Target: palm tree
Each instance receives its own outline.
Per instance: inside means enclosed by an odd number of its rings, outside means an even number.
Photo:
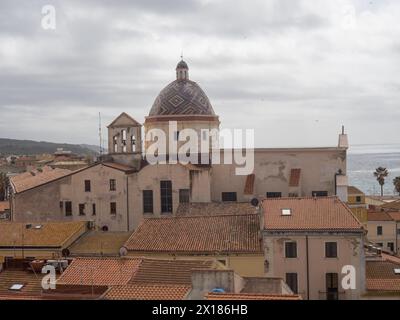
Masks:
[[[377,179],[378,182],[381,187],[381,196],[383,196],[383,187],[385,183],[385,179],[388,175],[389,173],[387,169],[382,167],[378,167],[374,173],[374,175]]]
[[[400,176],[397,177],[393,179],[393,183],[395,187],[396,192],[398,192],[400,196]]]

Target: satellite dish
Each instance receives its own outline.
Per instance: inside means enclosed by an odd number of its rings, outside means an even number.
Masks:
[[[119,250],[120,257],[121,256],[126,256],[128,253],[128,249],[127,251],[126,247],[121,247]]]
[[[68,257],[70,254],[70,250],[66,248],[62,250],[62,256],[64,257]]]
[[[259,204],[259,200],[257,198],[253,198],[250,202],[252,206],[257,207]]]

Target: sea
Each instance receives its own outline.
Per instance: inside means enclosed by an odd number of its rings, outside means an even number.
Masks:
[[[389,171],[389,175],[386,179],[384,187],[384,195],[399,195],[395,191],[393,183],[393,179],[398,176],[400,176],[400,144],[389,144],[385,145],[352,145],[348,150],[347,173],[349,177],[349,185],[352,185],[358,188],[368,195],[380,195],[380,186],[373,174],[377,167],[385,167]]]

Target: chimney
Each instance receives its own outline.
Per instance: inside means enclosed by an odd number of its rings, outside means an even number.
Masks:
[[[339,148],[343,148],[347,149],[349,148],[348,137],[346,133],[345,134],[345,129],[343,125],[342,127],[342,131],[340,135],[339,134],[339,139],[338,146]]]

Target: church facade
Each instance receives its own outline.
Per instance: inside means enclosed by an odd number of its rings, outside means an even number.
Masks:
[[[190,80],[188,64],[181,60],[176,67],[176,79],[164,88],[156,98],[143,126],[128,114],[122,113],[108,127],[108,154],[102,157],[97,163],[85,168],[64,174],[54,179],[40,179],[40,173],[37,174],[39,182],[27,188],[18,188],[11,183],[11,213],[13,221],[93,221],[93,227],[100,230],[119,231],[135,230],[144,218],[174,215],[180,203],[231,202],[248,202],[254,198],[324,196],[338,195],[343,201],[347,201],[346,161],[348,144],[344,130],[339,136],[338,146],[315,148],[266,148],[254,150],[254,171],[245,175],[236,175],[236,163],[180,164],[182,163],[152,164],[147,161],[145,154],[152,144],[146,139],[154,128],[165,132],[168,139],[176,139],[178,146],[184,144],[179,139],[179,132],[189,129],[196,131],[199,141],[210,138],[203,135],[203,130],[219,130],[220,121],[207,96],[197,83]],[[176,131],[169,133],[171,120],[176,123]],[[167,159],[171,151],[167,147],[166,154]]]

